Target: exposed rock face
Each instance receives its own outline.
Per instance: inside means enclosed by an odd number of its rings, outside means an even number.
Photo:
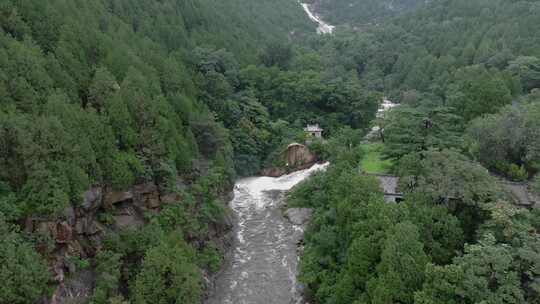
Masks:
[[[93,187],[84,193],[83,196],[82,208],[87,211],[94,211],[100,208],[102,203],[102,199],[103,191],[101,187]]]
[[[104,204],[107,209],[113,209],[115,203],[116,204],[125,201],[134,199],[133,198],[133,192],[134,191],[131,190],[127,191],[111,191],[106,193],[104,199]]]
[[[62,282],[54,292],[51,298],[50,304],[57,304],[80,303],[84,303],[86,302],[80,299],[86,299],[92,295],[95,282],[95,276],[93,272],[88,270],[83,270],[76,273],[72,276],[65,280],[62,280]]]
[[[72,231],[73,231],[72,227],[65,221],[58,224],[57,225],[56,238],[56,242],[60,244],[66,244],[73,240],[72,239],[73,235]]]
[[[279,177],[284,175],[287,174],[287,170],[284,168],[266,168],[261,171],[261,175],[263,176],[274,177]]]
[[[24,232],[38,234],[52,243],[45,242],[38,244],[36,248],[41,254],[46,256],[56,285],[51,297],[43,300],[41,304],[86,303],[93,292],[95,284],[95,275],[92,269],[77,269],[77,264],[73,263],[73,258],[84,259],[94,257],[101,247],[107,232],[128,229],[138,229],[145,225],[145,212],[159,213],[164,204],[175,204],[182,203],[182,195],[178,193],[162,193],[157,185],[153,183],[144,183],[123,191],[116,191],[106,188],[94,187],[83,193],[80,204],[75,204],[66,208],[56,219],[49,219],[28,217],[24,222]],[[226,214],[223,222],[211,224],[207,236],[221,252],[227,252],[232,245],[233,239],[231,214]],[[182,190],[186,187],[179,178],[177,188]],[[100,214],[110,216],[100,223]],[[207,278],[212,282],[212,274],[206,274]],[[224,202],[231,199],[224,194]],[[192,239],[193,242],[203,242],[203,240]]]
[[[161,203],[166,204],[172,204],[177,203],[181,201],[181,197],[179,194],[174,193],[170,194],[162,195],[160,198]]]
[[[267,168],[261,171],[261,176],[279,177],[294,171],[299,171],[310,167],[318,161],[317,156],[310,152],[307,146],[301,144],[295,143],[291,143],[284,152],[282,156],[285,166],[280,168]]]
[[[285,217],[288,218],[291,223],[295,225],[303,225],[307,223],[311,219],[313,212],[313,210],[308,208],[290,208],[285,211]]]
[[[540,203],[540,197],[538,197],[530,187],[529,183],[525,183],[506,181],[501,181],[501,184],[513,200],[520,206],[527,208],[538,208]]]
[[[285,156],[285,159],[288,166],[294,168],[306,165],[315,163],[317,161],[317,157],[310,152],[308,148],[304,145],[296,143],[293,143],[288,146]]]
[[[53,244],[52,249],[47,241],[37,245],[37,250],[49,260],[50,270],[57,285],[51,298],[45,299],[41,303],[86,303],[92,294],[95,283],[95,275],[91,269],[77,269],[77,265],[71,261],[75,258],[85,259],[94,257],[101,247],[105,236],[108,232],[129,229],[137,229],[145,225],[145,212],[159,213],[164,204],[175,204],[182,203],[182,196],[177,193],[162,193],[157,185],[153,183],[146,183],[133,186],[125,191],[116,191],[106,188],[94,187],[83,193],[80,203],[75,202],[64,210],[56,219],[34,218],[30,217],[24,220],[24,230],[29,233],[34,233],[43,236],[45,240],[51,240]],[[232,237],[223,237],[232,231],[232,221],[230,215],[226,215],[226,220],[222,223],[210,225],[208,236],[223,252],[232,245]],[[100,222],[100,213],[109,216],[104,222]]]

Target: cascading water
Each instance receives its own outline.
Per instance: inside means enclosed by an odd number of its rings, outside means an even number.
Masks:
[[[377,119],[384,119],[385,116],[387,112],[396,107],[400,106],[400,104],[395,103],[385,98],[381,104],[380,105],[376,115]],[[367,141],[374,138],[377,138],[382,128],[378,125],[374,125],[371,130],[364,138]]]
[[[332,34],[335,27],[323,21],[320,16],[319,16],[313,12],[311,7],[310,4],[300,2],[301,5],[308,16],[312,21],[318,24],[317,33],[322,34]]]
[[[240,180],[235,184],[234,197],[230,205],[237,219],[235,226],[236,237],[234,251],[228,264],[222,273],[218,276],[213,295],[206,303],[211,304],[280,304],[303,303],[296,279],[298,261],[297,246],[302,237],[303,227],[295,226],[284,218],[281,209],[284,202],[284,194],[297,184],[316,172],[326,168],[328,164],[317,164],[309,169],[296,172],[279,178],[263,177],[248,178]]]

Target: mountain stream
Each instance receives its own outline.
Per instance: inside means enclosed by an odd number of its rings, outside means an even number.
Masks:
[[[217,277],[213,294],[205,304],[298,304],[303,303],[300,287],[296,279],[298,262],[299,258],[297,252],[299,242],[302,238],[304,225],[295,225],[284,217],[283,212],[285,193],[315,172],[326,169],[327,164],[317,164],[310,168],[277,178],[265,177],[258,177],[242,179],[237,182],[234,189],[234,197],[230,204],[236,219],[235,224],[235,238],[233,251],[225,268]]]
[[[310,4],[306,3],[300,3],[306,13],[310,19],[314,22],[318,24],[317,33],[322,34],[332,34],[335,27],[335,26],[329,24],[323,21],[319,15],[312,11],[312,7]]]

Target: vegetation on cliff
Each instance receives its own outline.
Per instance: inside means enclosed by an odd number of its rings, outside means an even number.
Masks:
[[[328,20],[332,24],[345,24],[349,26],[360,26],[377,23],[382,21],[386,18],[394,16],[417,9],[430,1],[428,0],[341,0],[309,0],[304,2],[314,4],[317,12],[321,14],[324,20]]]
[[[310,40],[316,29],[296,2],[283,0],[269,2],[237,0],[231,1],[70,1],[8,1],[0,3],[0,212],[2,219],[2,261],[14,266],[1,270],[7,284],[0,291],[1,303],[32,303],[46,297],[62,298],[70,293],[71,283],[84,276],[82,293],[96,303],[130,301],[138,303],[198,302],[203,294],[203,277],[219,269],[225,241],[221,238],[229,229],[224,199],[236,176],[255,174],[294,138],[307,122],[318,121],[331,134],[344,123],[360,129],[367,127],[377,106],[378,98],[361,87],[351,68],[321,54],[324,43],[315,37],[311,46],[290,43]],[[50,271],[43,271],[45,258]],[[22,277],[33,277],[21,285]]]

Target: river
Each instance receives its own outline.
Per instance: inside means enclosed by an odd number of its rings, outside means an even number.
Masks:
[[[332,34],[335,27],[335,26],[329,24],[323,21],[321,17],[314,12],[313,12],[311,7],[310,4],[304,3],[300,3],[306,13],[310,19],[314,22],[318,24],[317,33],[322,34]]]
[[[296,278],[299,258],[297,252],[298,243],[302,237],[304,227],[292,225],[283,215],[284,198],[287,191],[316,172],[325,169],[328,164],[317,164],[310,168],[277,178],[265,177],[256,177],[239,180],[234,187],[234,197],[229,204],[236,218],[235,228],[235,243],[232,254],[223,271],[217,278],[214,293],[205,304],[299,304],[303,302]]]
[[[377,120],[379,121],[383,119],[388,111],[396,107],[400,106],[400,104],[396,103],[393,102],[385,98],[384,98],[378,109],[376,116]],[[368,141],[375,138],[379,139],[381,128],[380,126],[376,125],[374,126],[373,126],[371,130],[364,138],[367,142]]]

